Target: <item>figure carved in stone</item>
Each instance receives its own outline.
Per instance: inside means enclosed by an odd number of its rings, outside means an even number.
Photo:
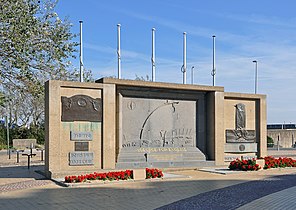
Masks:
[[[240,103],[235,105],[236,109],[236,130],[240,130],[245,129],[246,125],[246,118],[245,105]]]
[[[235,121],[235,130],[226,130],[226,142],[255,142],[256,138],[256,135],[255,130],[246,130],[246,112],[245,105],[241,103],[235,105],[236,110]]]

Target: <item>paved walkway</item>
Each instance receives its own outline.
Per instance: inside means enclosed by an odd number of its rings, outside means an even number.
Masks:
[[[19,209],[23,208],[34,209],[142,209],[181,209],[176,205],[182,203],[182,209],[259,209],[295,209],[295,202],[293,196],[296,192],[296,168],[264,170],[253,172],[227,173],[226,175],[190,170],[170,172],[176,174],[183,175],[181,178],[159,179],[144,181],[122,181],[96,185],[87,186],[83,185],[69,188],[62,187],[49,180],[44,180],[44,177],[34,171],[43,170],[42,162],[35,165],[28,170],[25,164],[0,166],[0,205],[2,209]],[[1,163],[5,162],[5,157],[0,155]],[[238,205],[225,205],[235,201]],[[216,204],[210,208],[209,204]],[[197,204],[194,206],[189,206],[193,203]],[[237,197],[241,199],[237,203]],[[275,186],[270,189],[269,186]]]
[[[249,209],[258,210],[266,210],[264,209],[273,210],[278,210],[280,209],[285,210],[296,209],[296,198],[295,200],[296,187],[292,187],[285,190],[280,191],[276,193],[273,193],[264,197],[258,199],[243,206],[237,209],[242,210],[251,210]]]

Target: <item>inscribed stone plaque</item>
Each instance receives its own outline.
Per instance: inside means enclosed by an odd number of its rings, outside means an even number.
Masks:
[[[74,95],[76,96],[68,97],[61,97],[62,107],[62,113],[61,120],[65,122],[78,121],[102,122],[102,101],[99,97],[95,99],[89,96],[85,95]]]
[[[89,141],[93,140],[93,133],[91,132],[79,132],[71,131],[70,134],[70,140],[79,141]]]
[[[152,162],[157,161],[183,161],[183,154],[181,153],[175,153],[169,154],[169,153],[167,154],[149,154],[148,157],[148,161]]]
[[[229,153],[248,153],[257,152],[257,143],[226,143],[224,146],[224,152]]]
[[[94,156],[93,152],[70,152],[69,155],[69,165],[93,165]]]
[[[196,101],[176,100],[156,99],[134,98],[124,97],[122,101],[122,142],[121,147],[124,148],[158,147],[194,147],[196,139]]]
[[[254,159],[255,158],[256,160],[257,156],[247,155],[242,155],[244,156],[240,155],[241,156],[235,155],[237,156],[224,156],[224,161],[228,162],[229,160],[229,162],[237,159],[241,159],[241,157],[244,157],[242,158],[246,160],[250,159]]]
[[[89,143],[87,142],[75,142],[75,151],[89,151]]]

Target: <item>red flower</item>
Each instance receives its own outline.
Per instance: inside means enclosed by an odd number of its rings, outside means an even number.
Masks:
[[[112,172],[104,173],[99,173],[93,172],[95,173],[90,174],[75,176],[65,176],[64,180],[65,180],[66,183],[83,182],[87,180],[96,180],[94,179],[101,180],[107,180],[105,179],[114,180],[123,180],[132,179],[133,177],[133,171],[131,170],[127,170],[125,171]],[[152,169],[146,168],[146,178],[154,178],[158,177],[159,178],[163,177],[163,174],[161,170],[156,169]]]

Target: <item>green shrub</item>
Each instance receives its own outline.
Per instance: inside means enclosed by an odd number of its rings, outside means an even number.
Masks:
[[[271,137],[267,136],[267,147],[273,147],[274,145],[274,141]]]

